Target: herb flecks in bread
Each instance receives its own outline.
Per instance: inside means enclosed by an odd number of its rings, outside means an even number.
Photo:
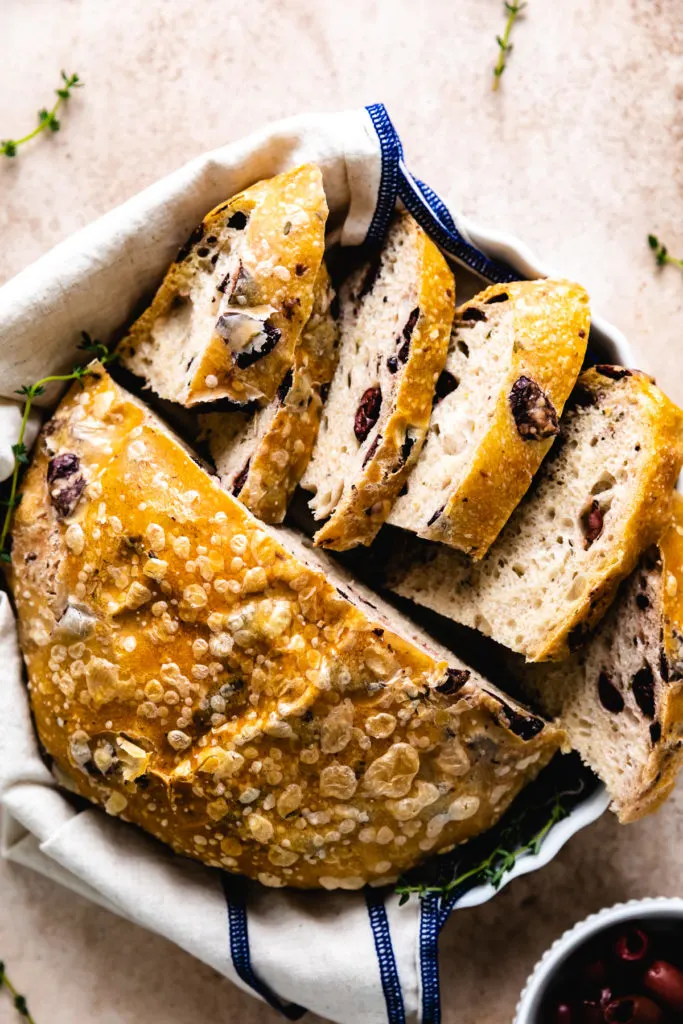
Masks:
[[[558,716],[571,744],[606,785],[612,798],[612,808],[622,822],[632,822],[657,809],[670,793],[683,760],[683,497],[674,495],[675,518],[659,540],[642,557],[635,571],[622,585],[615,602],[585,647],[562,665],[512,666],[525,694],[549,715]]]
[[[582,287],[565,280],[542,280],[491,286],[456,311],[445,368],[439,379],[428,433],[422,452],[387,520],[426,539],[441,541],[476,558],[483,557],[518,504],[559,431],[559,417],[581,369],[590,327],[588,296]]]
[[[15,518],[12,581],[37,730],[59,777],[110,813],[137,823],[179,851],[213,866],[247,874],[270,886],[349,888],[391,879],[433,851],[449,847],[489,827],[554,753],[562,734],[507,698],[448,653],[431,645],[391,608],[338,574],[328,559],[285,531],[268,530],[195,463],[184,448],[149,411],[94,366],[81,391],[73,388],[41,435]],[[49,462],[75,455],[86,485],[68,516],[61,517],[50,500]]]
[[[319,167],[309,164],[258,183],[212,210],[181,248],[152,303],[120,344],[121,361],[162,397],[188,406],[225,399],[238,405],[272,400],[292,363],[301,332],[311,313],[314,285],[323,255],[325,225],[328,211]]]
[[[333,293],[326,267],[322,263],[316,280],[312,313],[295,350],[293,366],[285,375],[272,402],[251,414],[237,412],[209,413],[200,418],[208,435],[211,454],[224,487],[242,501],[251,511],[265,522],[282,523],[294,491],[308,463],[318,433],[324,392],[333,374],[338,354],[338,328],[332,312]]]
[[[655,541],[669,520],[673,488],[683,461],[683,413],[642,373],[601,364],[581,375],[563,418],[562,433],[542,467],[534,485],[484,559],[477,563],[448,548],[417,541],[396,560],[393,585],[398,593],[459,622],[475,628],[532,661],[561,658],[583,643],[608,606],[620,581],[632,571],[641,552]]]
[[[429,422],[436,383],[443,368],[454,310],[455,286],[453,276],[440,252],[409,214],[399,214],[392,221],[383,247],[373,260],[356,270],[340,289],[340,358],[323,412],[319,436],[301,485],[314,493],[310,505],[316,520],[326,520],[315,535],[316,544],[336,551],[370,544],[388,515],[420,453]]]

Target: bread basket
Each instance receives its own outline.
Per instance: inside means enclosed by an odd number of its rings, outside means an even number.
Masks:
[[[11,710],[8,742],[0,749],[1,851],[4,856],[41,872],[119,914],[170,939],[295,1020],[308,1008],[335,1021],[438,1021],[439,1011],[437,942],[439,932],[453,909],[478,905],[493,897],[499,887],[548,863],[571,836],[595,820],[608,806],[604,788],[591,784],[576,793],[571,812],[546,832],[537,850],[521,857],[497,885],[461,885],[445,900],[412,898],[402,906],[393,892],[315,894],[261,891],[259,887],[180,859],[134,829],[65,797],[39,756],[26,702],[11,610],[4,597],[0,630],[6,698]],[[19,417],[13,393],[25,383],[72,367],[81,330],[104,340],[113,337],[156,283],[180,242],[211,205],[258,179],[312,159],[321,165],[331,214],[331,240],[348,246],[381,239],[397,200],[406,207],[456,265],[460,296],[474,293],[482,282],[548,276],[554,272],[514,237],[480,227],[448,209],[439,196],[407,170],[400,141],[384,107],[378,104],[359,111],[292,118],[191,162],[72,237],[13,279],[0,292],[0,350],[2,354],[0,405],[0,468],[8,475]],[[617,329],[594,315],[589,346],[594,359],[628,365],[633,361],[627,342]],[[49,408],[58,396],[49,392],[42,400]]]

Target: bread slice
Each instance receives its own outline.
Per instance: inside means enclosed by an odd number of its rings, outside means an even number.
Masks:
[[[612,808],[622,823],[632,822],[657,809],[670,793],[683,759],[683,497],[675,495],[675,521],[643,556],[635,572],[624,582],[612,607],[583,650],[564,663],[555,665],[516,666],[518,679],[528,697],[552,716],[558,716],[572,746],[605,783],[612,799]]]
[[[456,311],[445,369],[439,378],[429,430],[420,456],[387,521],[429,539],[444,542],[479,560],[485,554],[523,496],[559,430],[558,419],[582,366],[590,324],[588,296],[582,287],[567,281],[538,280],[492,285]]]
[[[315,535],[316,544],[339,551],[371,542],[382,525],[419,454],[428,426],[436,381],[444,365],[453,313],[455,286],[453,276],[440,252],[408,213],[394,218],[378,259],[358,269],[340,289],[340,358],[323,414],[319,436],[302,486],[316,493],[310,504],[316,520],[327,520]]]
[[[150,412],[124,392],[101,369],[70,391],[39,440],[14,520],[11,577],[37,730],[58,771],[78,792],[116,816],[137,823],[179,852],[219,868],[252,876],[266,885],[355,889],[370,881],[387,882],[431,853],[466,840],[493,824],[554,753],[563,734],[497,691],[451,655],[412,636],[411,626],[371,596],[344,585],[323,553],[312,554],[293,535],[263,525],[199,466]]]
[[[537,481],[483,561],[475,563],[449,548],[415,540],[413,552],[395,556],[393,587],[398,593],[459,622],[475,628],[532,661],[563,658],[578,645],[605,612],[620,581],[633,570],[641,552],[657,539],[670,516],[672,491],[683,460],[683,413],[642,373],[609,366],[596,366],[581,375],[562,424],[562,433],[540,471]]]
[[[332,313],[333,292],[327,270],[323,262],[316,280],[312,315],[304,329],[300,341],[295,350],[293,367],[286,374],[273,401],[251,415],[240,412],[210,413],[200,416],[200,422],[208,437],[211,454],[224,487],[237,497],[259,518],[268,523],[282,523],[294,491],[309,461],[319,426],[324,393],[334,371],[338,354],[338,328]]]
[[[314,282],[323,256],[325,225],[328,211],[319,167],[309,164],[258,183],[212,210],[182,247],[151,304],[118,347],[123,365],[143,379],[160,396],[187,406],[224,399],[240,405],[253,401],[271,401],[293,361],[294,351],[312,307]]]

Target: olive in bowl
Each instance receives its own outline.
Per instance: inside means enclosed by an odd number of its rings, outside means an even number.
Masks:
[[[518,1004],[515,1024],[683,1024],[683,900],[659,898],[620,904],[587,918],[557,940],[537,965],[529,979]]]

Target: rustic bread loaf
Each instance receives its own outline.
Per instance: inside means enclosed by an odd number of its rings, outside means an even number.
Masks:
[[[271,401],[293,360],[295,347],[311,311],[314,283],[323,256],[325,225],[328,211],[319,167],[310,164],[258,183],[212,210],[182,248],[150,305],[118,347],[122,363],[162,397],[188,406],[225,399],[240,405],[253,401]]]
[[[271,886],[357,888],[369,881],[389,880],[433,851],[449,847],[489,827],[556,750],[561,733],[513,702],[449,655],[411,635],[411,626],[366,594],[335,586],[334,568],[287,533],[265,527],[201,469],[153,415],[99,370],[71,390],[42,434],[15,514],[11,577],[37,730],[60,778],[110,813],[137,823],[180,852],[213,866],[247,874]]]
[[[415,539],[412,551],[395,556],[392,587],[400,594],[487,635],[534,662],[565,657],[603,615],[621,579],[632,571],[641,552],[658,538],[670,515],[672,490],[683,461],[683,414],[644,374],[610,366],[597,366],[582,374],[566,411],[561,434],[543,465],[533,487],[483,561],[475,563],[454,550]]]
[[[634,821],[657,809],[672,791],[683,757],[683,498],[676,494],[674,521],[657,543],[643,555],[636,571],[623,583],[614,604],[585,647],[562,664],[528,666],[515,664],[515,673],[526,695],[550,715],[558,715],[572,746],[605,783],[612,798],[612,808],[623,823]]]
[[[491,286],[456,311],[446,365],[438,381],[429,430],[421,454],[389,516],[389,523],[417,533],[421,537],[446,543],[478,559],[485,554],[523,496],[559,430],[558,418],[580,371],[591,322],[587,295],[580,286],[567,281],[537,280]]]
[[[392,222],[383,248],[375,260],[356,271],[340,289],[340,358],[323,413],[318,439],[301,485],[316,493],[310,504],[315,518],[327,520],[315,535],[317,545],[339,550],[370,543],[385,520],[420,452],[429,422],[435,385],[444,363],[454,310],[455,279],[439,251],[409,214],[400,214]]]
[[[312,314],[302,333],[300,342],[295,349],[293,366],[286,374],[273,401],[250,415],[242,412],[207,413],[199,418],[208,437],[211,454],[224,487],[237,497],[259,518],[268,523],[282,523],[294,491],[308,463],[318,431],[325,389],[332,377],[338,354],[338,330],[332,311],[333,292],[327,270],[323,262],[316,280]]]

